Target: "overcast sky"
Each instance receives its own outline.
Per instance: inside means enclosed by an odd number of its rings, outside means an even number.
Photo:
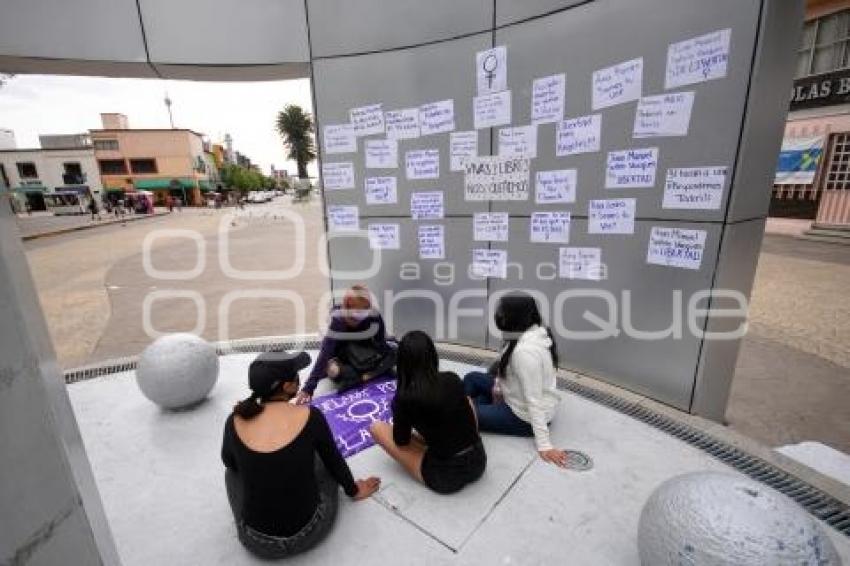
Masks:
[[[14,130],[19,148],[39,147],[38,134],[73,134],[101,127],[100,112],[118,112],[127,115],[131,128],[169,128],[168,115],[163,101],[166,90],[172,100],[175,127],[191,129],[205,134],[214,142],[220,142],[228,131],[234,139],[234,149],[245,154],[267,174],[271,164],[295,174],[295,163],[285,160],[285,152],[274,126],[276,113],[288,103],[297,104],[312,113],[309,83],[307,79],[270,82],[210,82],[33,75],[17,75],[0,89],[0,127]],[[311,164],[310,175],[316,175],[315,164]]]

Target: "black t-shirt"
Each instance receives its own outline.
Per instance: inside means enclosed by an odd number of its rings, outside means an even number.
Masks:
[[[426,441],[429,453],[439,458],[447,459],[480,440],[475,418],[461,382],[457,375],[451,372],[442,372],[438,374],[436,395],[429,402],[405,400],[401,395],[397,395],[393,402],[393,435],[395,443],[401,446],[409,444],[411,435],[411,429],[415,429]]]
[[[355,496],[357,489],[349,467],[338,451],[325,418],[317,408],[311,406],[309,417],[302,431],[287,445],[273,452],[257,452],[245,445],[237,435],[231,414],[225,425],[222,453],[222,459],[226,467],[238,473],[244,487],[244,502],[242,517],[246,524],[263,533],[274,536],[290,536],[298,532],[313,516],[319,501],[318,486],[314,471],[314,455],[318,453],[330,475],[341,485],[348,496]]]

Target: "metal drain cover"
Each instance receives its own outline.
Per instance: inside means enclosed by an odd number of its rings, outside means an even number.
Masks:
[[[587,455],[582,452],[575,450],[565,449],[564,451],[567,456],[566,469],[576,471],[586,471],[593,468],[593,460]]]

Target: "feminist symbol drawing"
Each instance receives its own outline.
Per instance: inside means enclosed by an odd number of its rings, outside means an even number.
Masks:
[[[496,71],[498,67],[498,58],[494,52],[490,52],[485,57],[482,65],[488,84],[488,89],[492,90],[493,86],[493,81],[496,76]]]
[[[476,56],[478,95],[493,93],[503,91],[507,88],[506,80],[507,70],[506,46],[499,46],[487,50],[478,52]]]

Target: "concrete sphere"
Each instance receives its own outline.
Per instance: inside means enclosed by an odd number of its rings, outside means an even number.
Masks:
[[[206,398],[218,380],[219,362],[215,348],[204,340],[194,335],[185,333],[176,333],[158,338],[144,350],[139,360],[136,371],[137,384],[144,395],[152,402],[166,409],[178,409],[193,405]]]
[[[641,563],[646,566],[657,566],[686,564],[697,566],[764,566],[801,565],[840,566],[841,561],[831,541],[815,519],[789,498],[766,486],[743,477],[720,472],[696,472],[675,477],[660,485],[651,495],[645,504],[639,521],[638,542]]]

